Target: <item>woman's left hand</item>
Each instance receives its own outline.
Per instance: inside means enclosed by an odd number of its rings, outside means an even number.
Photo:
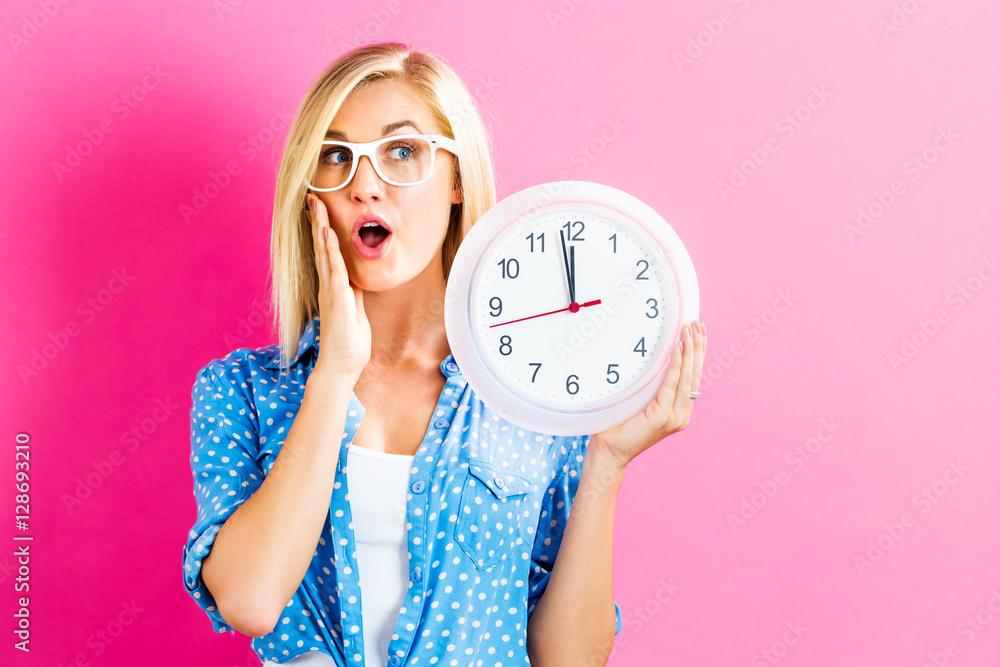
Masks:
[[[671,352],[670,361],[657,394],[644,410],[618,425],[592,436],[589,448],[598,450],[622,470],[635,457],[667,436],[683,429],[688,425],[694,402],[689,393],[698,391],[707,344],[707,331],[704,324],[693,321],[682,327],[681,338]]]

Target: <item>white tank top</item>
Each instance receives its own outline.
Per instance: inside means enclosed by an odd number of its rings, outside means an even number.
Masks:
[[[408,586],[408,557],[406,527],[406,499],[413,456],[384,453],[349,444],[346,468],[348,484],[348,495],[354,527],[363,613],[363,633],[366,667],[386,667],[388,659],[387,651]],[[323,652],[311,652],[297,657],[285,664],[293,664],[297,667],[328,667],[336,664]],[[277,667],[278,663],[267,661],[262,667]]]

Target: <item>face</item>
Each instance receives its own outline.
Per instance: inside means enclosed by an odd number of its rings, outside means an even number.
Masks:
[[[351,281],[360,288],[370,291],[384,291],[434,272],[443,278],[442,245],[447,231],[451,206],[462,201],[456,182],[453,187],[454,155],[439,147],[434,157],[433,173],[427,181],[413,186],[392,186],[379,177],[368,157],[361,157],[352,181],[339,190],[328,192],[311,191],[327,206],[331,229],[336,233]],[[373,141],[387,136],[413,134],[443,134],[442,129],[434,123],[431,116],[407,84],[393,81],[381,81],[350,93],[328,129],[343,135],[334,138],[359,143]],[[381,217],[390,230],[383,255],[374,258],[364,242],[374,243],[379,237],[372,238],[371,230],[359,233],[355,229],[359,216],[373,213]],[[410,121],[405,126],[385,129],[402,121]]]

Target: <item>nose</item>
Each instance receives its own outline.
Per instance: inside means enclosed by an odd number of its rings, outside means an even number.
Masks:
[[[352,197],[360,201],[366,201],[373,197],[380,198],[384,193],[384,183],[375,170],[372,162],[369,156],[361,156],[350,186]]]

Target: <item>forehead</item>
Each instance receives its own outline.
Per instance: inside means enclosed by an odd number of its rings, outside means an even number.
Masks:
[[[411,85],[401,81],[384,80],[368,84],[350,93],[335,116],[328,129],[346,135],[346,140],[356,142],[371,141],[382,137],[384,128],[389,125],[407,120],[414,122],[417,127],[407,126],[393,130],[388,134],[437,133],[441,131]]]

